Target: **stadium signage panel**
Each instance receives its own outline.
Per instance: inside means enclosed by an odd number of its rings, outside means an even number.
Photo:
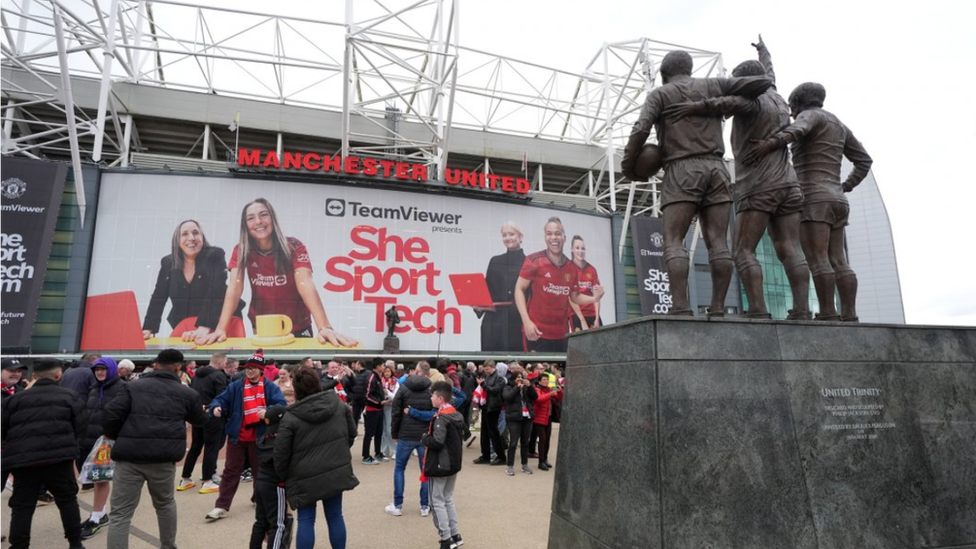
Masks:
[[[66,164],[8,157],[2,158],[2,234],[0,238],[2,261],[0,268],[0,294],[3,298],[1,319],[3,348],[25,348],[29,346],[47,267],[67,170]]]
[[[402,323],[395,328],[403,349],[424,352],[437,350],[499,352],[505,357],[524,349],[520,315],[512,294],[527,259],[548,247],[547,226],[554,210],[522,204],[375,188],[263,179],[156,174],[107,173],[102,176],[81,348],[88,350],[146,350],[167,346],[204,351],[263,348],[321,350],[330,348],[315,338],[321,330],[315,312],[321,308],[333,330],[357,341],[360,349],[382,349],[387,330],[385,311],[396,305]],[[578,275],[580,292],[588,284],[602,284],[606,293],[597,313],[606,324],[615,321],[611,225],[608,217],[558,211],[563,233],[562,251],[568,256],[585,244],[586,271]],[[550,278],[540,272],[537,294],[529,293],[530,318],[550,324],[549,339],[565,339],[573,313],[560,271]],[[215,343],[186,342],[182,337],[203,327],[209,333],[222,324],[227,340]],[[190,281],[175,259],[195,258]],[[283,240],[292,248],[285,264],[276,257]],[[239,280],[239,298],[227,285]],[[262,239],[271,243],[271,250],[261,252]]]
[[[403,162],[365,157],[347,156],[322,154],[311,152],[284,152],[280,155],[274,150],[247,149],[241,148],[237,157],[237,164],[242,167],[251,167],[292,171],[321,172],[380,178],[411,182],[429,182],[431,174],[425,164]],[[445,173],[445,183],[450,186],[483,190],[483,191],[525,195],[529,192],[531,185],[527,179],[511,176],[492,174],[456,168],[446,168]]]
[[[639,284],[639,291],[641,302],[641,311],[643,315],[658,314],[668,314],[672,305],[672,297],[669,278],[664,260],[664,250],[663,223],[660,218],[651,218],[635,217],[630,220],[631,226],[631,232]]]

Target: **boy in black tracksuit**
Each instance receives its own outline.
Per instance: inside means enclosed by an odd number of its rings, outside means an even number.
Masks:
[[[383,408],[387,403],[385,391],[383,387],[381,370],[385,362],[382,358],[377,357],[373,359],[373,371],[365,385],[365,410],[364,414],[365,432],[362,449],[363,465],[374,465],[380,463],[383,456],[380,450],[382,436],[384,427],[383,418]],[[370,456],[369,450],[371,439],[374,443],[375,457]]]
[[[290,545],[292,516],[287,511],[285,481],[276,474],[273,460],[274,444],[281,419],[287,411],[287,406],[276,405],[267,409],[264,421],[268,425],[263,436],[256,443],[259,462],[258,475],[255,481],[255,522],[253,526],[249,549],[261,549],[263,542],[267,540],[267,549],[287,549]]]
[[[459,531],[459,524],[453,497],[458,473],[461,469],[464,423],[460,413],[451,405],[452,385],[447,382],[435,382],[431,389],[431,403],[438,410],[427,434],[423,435],[422,442],[427,449],[423,465],[423,480],[429,481],[429,490],[433,521],[440,538],[440,549],[455,549],[463,544]]]

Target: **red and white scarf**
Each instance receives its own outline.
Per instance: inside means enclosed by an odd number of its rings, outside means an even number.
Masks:
[[[334,389],[336,393],[339,397],[342,402],[348,402],[348,398],[347,393],[344,389],[341,383],[338,378],[333,378],[337,383]]]
[[[243,390],[243,410],[244,412],[242,426],[245,427],[259,422],[258,411],[266,408],[264,385],[264,378],[262,377],[256,384],[252,384],[249,380],[245,378]]]

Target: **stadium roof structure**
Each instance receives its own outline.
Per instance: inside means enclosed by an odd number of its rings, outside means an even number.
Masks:
[[[80,186],[82,161],[108,166],[226,172],[238,146],[271,150],[316,151],[424,163],[441,180],[447,165],[488,172],[522,173],[532,181],[532,201],[606,212],[626,211],[627,216],[659,214],[657,180],[633,183],[618,173],[621,154],[646,92],[656,86],[659,62],[667,52],[683,48],[695,58],[695,76],[725,76],[721,54],[642,38],[603,44],[584,68],[559,68],[464,47],[461,36],[460,0],[346,1],[337,21],[294,17],[167,0],[2,0],[2,154],[71,161]]]

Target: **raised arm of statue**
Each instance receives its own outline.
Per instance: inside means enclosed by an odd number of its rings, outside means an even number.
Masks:
[[[758,58],[760,62],[766,70],[766,76],[772,80],[772,87],[776,87],[776,80],[770,53],[763,40],[761,35],[759,35],[759,42],[750,44],[757,49],[758,54]]]

